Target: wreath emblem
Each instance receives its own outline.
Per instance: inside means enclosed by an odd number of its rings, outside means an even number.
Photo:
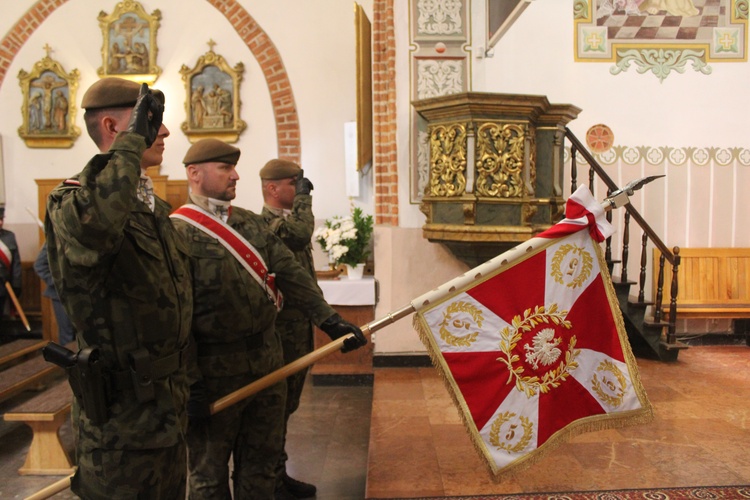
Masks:
[[[527,447],[533,436],[533,424],[529,418],[522,416],[518,419],[516,414],[511,412],[504,412],[499,415],[492,424],[489,437],[490,443],[498,449],[506,451],[510,453],[518,453]],[[518,439],[519,421],[523,433]],[[508,426],[503,425],[513,420]],[[504,436],[500,436],[501,431],[504,431]]]
[[[443,319],[440,324],[440,335],[441,339],[451,346],[460,347],[468,347],[475,341],[479,334],[479,330],[462,335],[456,335],[462,330],[469,331],[475,325],[477,329],[481,329],[484,318],[481,310],[469,302],[457,301],[450,304],[443,313]]]
[[[615,364],[608,360],[604,360],[598,366],[592,378],[592,389],[599,397],[604,402],[610,406],[616,408],[622,404],[627,384],[626,378],[620,369]],[[596,374],[602,372],[601,382]]]
[[[563,244],[554,254],[551,264],[551,275],[557,283],[564,285],[570,288],[577,288],[582,286],[590,276],[593,268],[593,258],[589,252],[584,248],[573,244]],[[564,281],[568,281],[567,285]]]
[[[578,367],[576,357],[581,351],[575,348],[577,337],[571,336],[563,360],[556,367],[544,373],[541,377],[524,375],[525,367],[520,362],[520,356],[514,352],[525,333],[532,332],[538,325],[551,325],[534,334],[531,344],[523,345],[526,352],[526,361],[537,369],[540,363],[544,366],[551,366],[563,353],[556,347],[562,340],[554,335],[555,331],[552,325],[569,330],[573,327],[565,318],[568,311],[558,311],[557,304],[552,304],[547,308],[540,306],[525,310],[522,319],[520,315],[514,316],[511,327],[505,327],[501,332],[500,350],[504,353],[497,360],[505,364],[510,372],[507,383],[515,380],[516,389],[525,393],[527,397],[533,397],[539,391],[545,394],[566,380],[570,371]]]

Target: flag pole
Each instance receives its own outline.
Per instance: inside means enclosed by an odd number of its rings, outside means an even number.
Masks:
[[[254,394],[277,383],[291,375],[313,364],[323,358],[341,349],[346,339],[351,336],[346,336],[333,341],[320,348],[237,390],[221,398],[210,405],[210,411],[212,415],[221,411]],[[410,304],[388,315],[361,327],[363,334],[367,336],[382,328],[399,320],[415,311],[414,307]]]
[[[10,283],[7,280],[5,283],[5,287],[14,304],[15,308],[19,315],[27,331],[31,331],[30,325],[23,310],[17,297]]]

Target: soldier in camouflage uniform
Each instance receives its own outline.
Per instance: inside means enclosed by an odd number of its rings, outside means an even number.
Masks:
[[[312,210],[312,182],[304,177],[302,169],[295,163],[287,160],[273,159],[266,163],[259,173],[262,184],[264,204],[261,214],[271,231],[279,237],[294,254],[296,259],[306,270],[311,277],[315,277],[311,240],[314,229],[314,216]],[[281,339],[285,364],[289,364],[312,351],[314,342],[312,322],[302,309],[291,300],[286,300],[276,319],[275,328]],[[297,498],[306,498],[316,495],[316,486],[291,477],[287,474],[286,465],[288,458],[285,448],[283,448],[277,471],[277,488],[286,490]],[[284,419],[284,446],[285,444],[289,417],[299,406],[300,399],[308,369],[304,369],[287,378],[287,388],[286,409]]]
[[[325,302],[315,281],[280,240],[266,228],[263,218],[250,211],[229,205],[236,194],[236,184],[239,178],[235,167],[240,155],[240,150],[217,139],[204,139],[191,146],[184,159],[190,190],[189,204],[178,209],[173,216],[176,227],[190,245],[191,263],[195,301],[192,332],[196,342],[197,359],[201,378],[192,385],[188,411],[190,419],[188,432],[189,498],[229,499],[228,460],[233,453],[234,475],[234,499],[274,499],[276,482],[275,473],[282,447],[286,384],[281,382],[210,417],[209,403],[283,366],[283,355],[279,337],[274,328],[278,304],[271,300],[271,276],[275,274],[275,284],[288,300],[293,300],[334,339],[354,333],[344,342],[344,351],[365,345],[366,340],[359,328],[345,321]],[[248,244],[236,256],[221,241],[226,231],[245,239]],[[259,280],[251,274],[240,259],[252,255],[250,262],[261,262],[272,275]],[[211,227],[213,235],[196,225],[194,217],[203,216],[203,227]]]
[[[168,131],[162,123],[163,93],[120,78],[105,78],[92,85],[83,97],[84,118],[90,135],[101,151],[82,171],[55,188],[48,197],[45,226],[50,266],[56,287],[76,331],[79,348],[99,347],[104,371],[100,381],[106,393],[94,402],[104,407],[104,418],[89,409],[87,396],[75,398],[72,418],[77,440],[76,454],[78,468],[71,485],[74,492],[86,499],[184,498],[186,481],[186,406],[189,393],[185,363],[192,313],[192,295],[186,249],[168,217],[171,206],[148,191],[150,180],[145,174],[146,167],[160,164]],[[75,378],[70,379],[76,393]]]

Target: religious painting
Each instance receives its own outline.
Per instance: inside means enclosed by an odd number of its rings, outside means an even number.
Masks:
[[[357,159],[356,168],[358,172],[363,172],[367,166],[372,164],[373,141],[372,136],[373,123],[372,112],[372,67],[371,54],[372,50],[371,37],[371,24],[362,6],[355,2],[356,69],[356,92],[357,114]]]
[[[157,51],[156,36],[160,24],[161,14],[158,9],[148,15],[144,9],[138,2],[131,0],[124,0],[116,5],[115,9],[110,15],[102,11],[98,17],[103,36],[102,55],[102,65],[98,70],[99,77],[115,76],[152,85],[163,71],[156,64]]]
[[[79,71],[75,69],[69,73],[65,72],[60,63],[50,58],[51,48],[46,44],[47,55],[35,64],[31,72],[20,71],[18,77],[23,95],[22,114],[22,125],[18,128],[19,135],[25,142],[28,147],[39,148],[70,148],[80,134],[80,129],[75,125],[76,111],[76,93],[79,82]]]
[[[216,54],[212,49],[216,42],[208,41],[210,50],[200,57],[195,66],[191,69],[184,65],[180,69],[186,90],[186,120],[181,127],[191,143],[207,137],[217,138],[229,143],[237,142],[242,131],[246,128],[246,124],[240,117],[240,101],[239,92],[244,66],[240,61],[232,69],[221,55]]]
[[[712,72],[711,62],[747,62],[748,0],[575,0],[574,7],[575,31],[575,57],[578,62],[611,62],[610,74],[616,75],[629,70],[633,64],[638,73],[650,73],[661,81],[674,73],[684,73],[688,67],[707,75]]]

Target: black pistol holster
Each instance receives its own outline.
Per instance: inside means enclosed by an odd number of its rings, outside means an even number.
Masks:
[[[101,425],[108,420],[108,405],[110,392],[109,379],[106,374],[100,354],[100,349],[96,346],[89,346],[76,353],[53,342],[49,342],[42,350],[43,356],[45,360],[65,369],[67,373],[70,385],[75,396],[83,408],[86,415],[95,425]]]

